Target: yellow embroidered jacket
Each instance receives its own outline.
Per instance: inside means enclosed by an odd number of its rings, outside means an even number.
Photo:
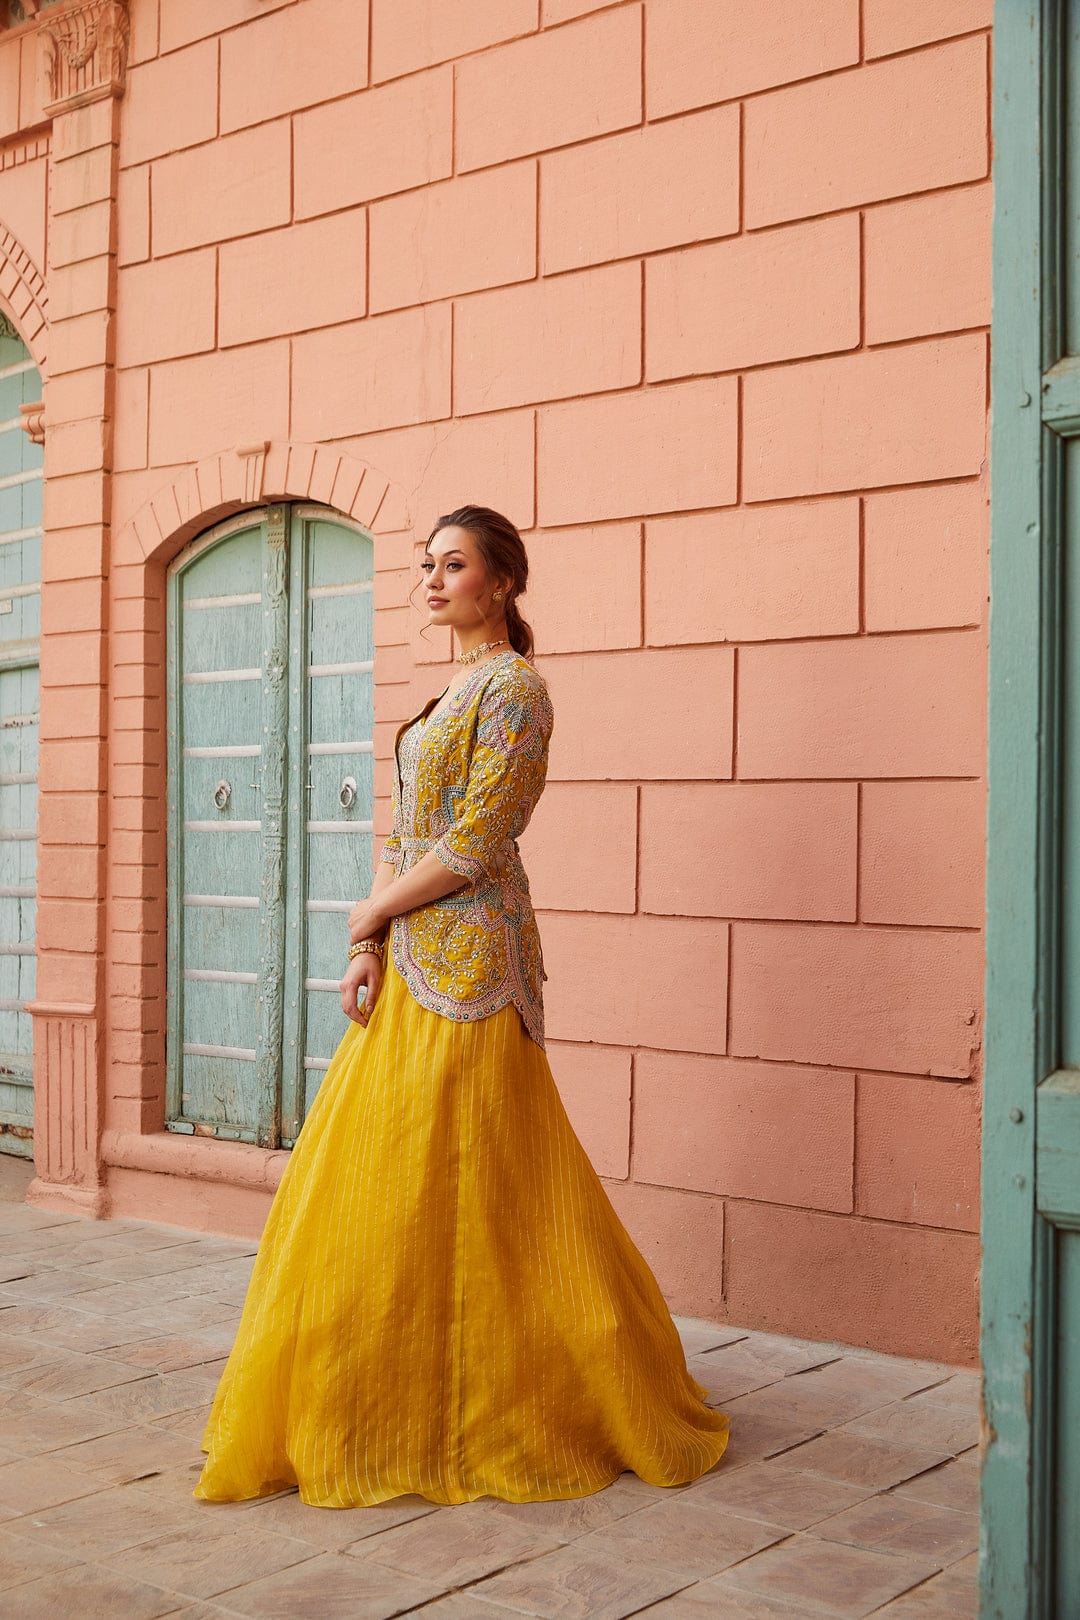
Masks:
[[[396,732],[392,831],[383,844],[380,859],[393,862],[399,876],[428,850],[469,882],[462,889],[393,918],[389,940],[394,962],[420,1004],[456,1020],[483,1018],[513,1001],[532,1039],[544,1047],[543,960],[539,932],[517,843],[544,788],[554,713],[545,681],[522,656],[509,648],[482,665],[435,717],[425,719],[438,697]]]

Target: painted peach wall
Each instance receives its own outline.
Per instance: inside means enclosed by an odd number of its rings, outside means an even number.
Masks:
[[[468,500],[503,508],[524,530],[533,567],[526,609],[557,710],[549,786],[524,844],[545,943],[551,1062],[575,1124],[674,1306],[695,1314],[965,1363],[976,1358],[986,656],[989,0],[776,0],[766,8],[709,0],[132,0],[127,87],[111,124],[90,107],[54,123],[48,189],[32,28],[0,36],[0,83],[22,86],[4,130],[0,220],[48,273],[52,347],[46,399],[48,678],[109,773],[98,790],[42,764],[44,980],[91,1008],[101,1051],[74,1087],[101,1091],[93,1209],[257,1233],[284,1156],[164,1133],[164,786],[162,569],[186,538],[247,501],[309,495],[367,515],[376,531],[379,829],[387,829],[390,741],[397,723],[445,683],[449,643],[406,603],[420,542],[439,513]],[[86,526],[86,478],[106,489],[104,516]],[[63,1178],[39,1166],[37,1198],[64,1200]],[[99,680],[85,673],[104,633],[109,651]]]

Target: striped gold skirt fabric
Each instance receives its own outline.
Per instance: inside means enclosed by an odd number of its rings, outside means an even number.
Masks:
[[[418,1004],[386,952],[383,984],[367,1029],[350,1023],[304,1122],[268,1213],[234,1343],[218,1384],[202,1440],[207,1457],[193,1496],[208,1501],[249,1499],[297,1486],[302,1502],[328,1507],[372,1505],[412,1492],[443,1505],[489,1496],[517,1502],[576,1497],[597,1491],[628,1469],[657,1486],[685,1483],[715,1466],[728,1444],[728,1417],[704,1404],[705,1390],[689,1374],[677,1331],[652,1272],[622,1225],[568,1120],[544,1052],[528,1035],[512,1004],[476,1022],[454,1022]]]

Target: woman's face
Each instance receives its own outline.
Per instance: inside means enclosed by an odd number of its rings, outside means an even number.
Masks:
[[[425,579],[425,596],[432,623],[450,626],[456,629],[478,628],[500,617],[501,602],[492,602],[491,595],[493,587],[471,532],[456,526],[448,526],[438,531],[425,551],[421,566]]]

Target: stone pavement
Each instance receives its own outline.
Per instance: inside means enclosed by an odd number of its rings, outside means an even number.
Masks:
[[[568,1620],[616,1620],[632,1614],[667,1620],[804,1620],[871,1615],[897,1620],[973,1620],[977,1613],[977,1375],[952,1368],[689,1320],[679,1321],[692,1371],[733,1419],[728,1452],[711,1474],[687,1487],[656,1489],[627,1474],[592,1498],[517,1506],[488,1499],[448,1509],[409,1496],[377,1508],[334,1510],[306,1507],[292,1490],[251,1503],[202,1503],[190,1495],[203,1460],[198,1441],[235,1327],[257,1245],[141,1221],[96,1222],[32,1208],[21,1200],[33,1167],[0,1154],[0,1611],[9,1620],[265,1617],[364,1620],[407,1614],[434,1620],[503,1620],[524,1615]]]

